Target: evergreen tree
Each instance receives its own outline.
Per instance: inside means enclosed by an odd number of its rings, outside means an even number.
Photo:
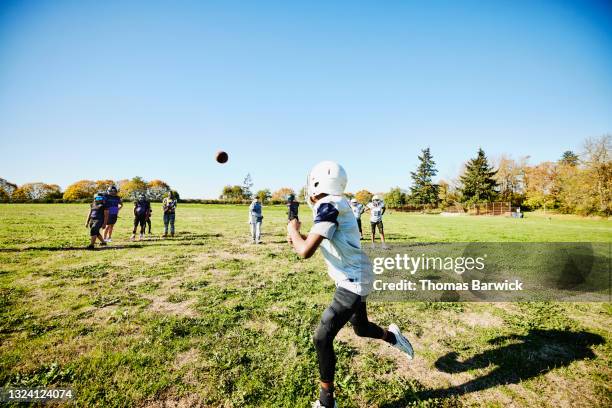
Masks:
[[[422,149],[422,154],[418,158],[420,162],[415,172],[411,172],[411,177],[413,181],[411,189],[411,201],[418,204],[436,204],[438,200],[438,185],[432,183],[432,179],[437,173],[433,159],[433,157],[430,152],[430,148]]]
[[[494,178],[497,172],[489,165],[488,160],[483,150],[480,147],[476,157],[467,162],[465,172],[460,178],[462,185],[461,191],[463,201],[477,202],[492,201],[496,196],[496,190],[497,184]]]
[[[572,166],[576,166],[578,163],[579,159],[578,155],[573,152],[569,150],[567,151],[566,151],[562,154],[562,158],[560,160],[561,164],[569,165]]]

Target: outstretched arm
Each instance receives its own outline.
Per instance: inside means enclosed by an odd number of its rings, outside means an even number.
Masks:
[[[312,233],[307,236],[302,235],[300,232],[301,223],[297,219],[293,219],[288,224],[287,228],[289,241],[299,256],[306,259],[311,257],[314,254],[324,238],[323,236]]]

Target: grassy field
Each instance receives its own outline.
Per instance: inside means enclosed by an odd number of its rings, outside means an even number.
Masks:
[[[311,335],[334,290],[319,254],[310,260],[298,260],[285,243],[284,208],[264,208],[263,245],[249,245],[246,206],[181,205],[177,211],[177,237],[162,241],[161,210],[154,206],[152,237],[143,242],[129,242],[131,227],[130,207],[121,213],[111,248],[85,252],[89,231],[83,226],[87,213],[87,205],[59,205],[0,205],[0,384],[43,385],[72,385],[78,406],[115,406],[306,407],[317,395],[317,368]],[[410,363],[398,351],[382,343],[357,338],[349,328],[342,329],[336,344],[338,358],[337,387],[340,407],[470,406],[589,407],[612,406],[612,306],[602,303],[372,303],[369,310],[371,319],[385,326],[394,321],[407,331],[418,356]],[[612,221],[528,214],[524,220],[487,217],[451,217],[390,213],[384,218],[389,240],[398,242],[441,241],[612,241]]]

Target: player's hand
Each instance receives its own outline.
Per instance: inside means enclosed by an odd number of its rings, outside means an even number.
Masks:
[[[300,230],[301,224],[297,218],[295,218],[288,222],[287,227],[287,231],[290,232],[294,231],[299,232]]]

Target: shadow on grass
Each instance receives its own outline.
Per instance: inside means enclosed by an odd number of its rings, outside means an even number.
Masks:
[[[515,384],[544,374],[556,368],[567,366],[575,361],[596,358],[590,346],[603,344],[605,340],[599,335],[583,331],[578,332],[557,330],[531,330],[525,335],[514,335],[498,337],[491,340],[487,343],[495,345],[510,343],[499,347],[479,353],[463,361],[458,361],[456,352],[451,352],[439,358],[434,364],[437,369],[446,373],[458,373],[495,366],[488,374],[468,381],[463,384],[446,388],[420,391],[415,393],[411,390],[400,400],[382,406],[388,408],[404,406],[407,398],[414,398],[418,400],[455,398],[468,393],[480,391],[500,385],[509,384]]]
[[[135,249],[156,246],[172,246],[176,245],[187,246],[201,246],[206,245],[206,242],[199,241],[211,238],[219,238],[222,234],[191,234],[187,235],[181,235],[173,237],[164,238],[158,237],[149,237],[142,241],[137,241],[133,243],[125,244],[119,244],[103,246],[97,246],[93,251],[119,250],[128,249]],[[0,248],[0,253],[13,253],[29,251],[89,251],[84,244],[83,246],[36,246],[20,248]]]

